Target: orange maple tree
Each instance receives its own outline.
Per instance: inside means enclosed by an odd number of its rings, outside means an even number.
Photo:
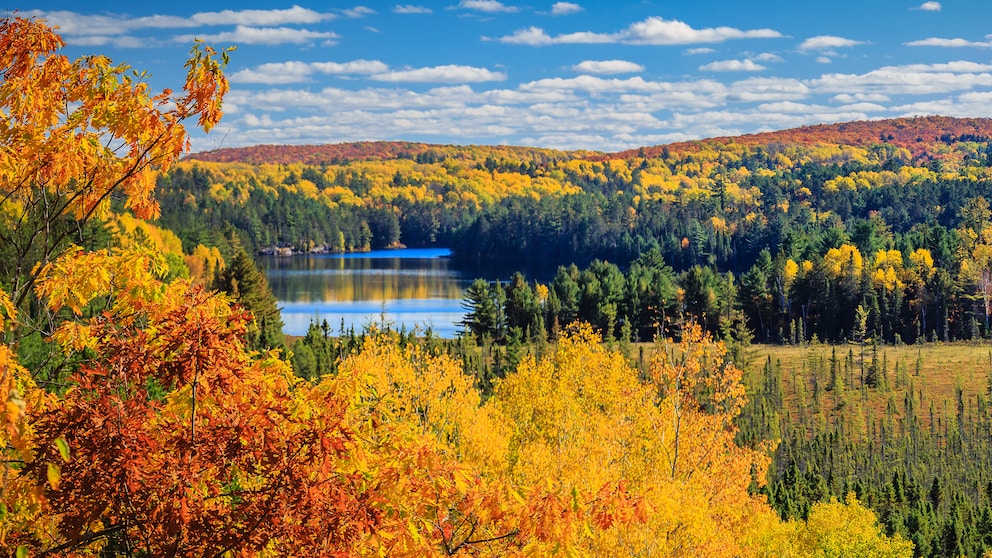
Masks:
[[[217,555],[234,550],[245,553],[303,546],[329,555],[349,547],[353,539],[377,522],[377,512],[370,504],[358,471],[344,473],[352,434],[344,422],[344,403],[295,378],[287,364],[275,355],[247,352],[243,338],[252,316],[230,305],[225,298],[183,280],[164,284],[154,277],[163,264],[159,255],[99,252],[74,254],[42,269],[38,289],[55,311],[64,304],[85,305],[92,296],[110,300],[109,309],[89,321],[64,324],[55,335],[68,350],[85,349],[93,356],[70,378],[70,387],[56,404],[33,415],[35,454],[24,471],[41,485],[48,479],[48,464],[59,464],[59,479],[45,491],[50,512],[57,520],[50,540],[21,541],[51,552],[90,547],[98,540],[121,553],[139,552],[148,555]],[[93,269],[111,270],[107,281],[89,279]],[[57,440],[66,441],[72,457],[64,463]]]

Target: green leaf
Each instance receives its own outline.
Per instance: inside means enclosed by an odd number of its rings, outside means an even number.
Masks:
[[[0,522],[1,522],[5,521],[8,513],[8,509],[6,503],[2,502],[0,502]]]
[[[54,442],[59,451],[60,455],[64,462],[68,462],[70,459],[70,451],[69,446],[65,439],[59,436]]]
[[[22,545],[17,548],[16,553],[16,558],[28,558],[29,554],[28,546]]]

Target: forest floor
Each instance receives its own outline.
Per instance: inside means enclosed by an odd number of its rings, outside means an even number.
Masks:
[[[986,390],[989,375],[992,370],[992,343],[935,343],[892,346],[888,345],[878,346],[877,357],[887,365],[889,382],[893,381],[897,367],[905,370],[910,378],[919,376],[921,380],[914,383],[925,385],[927,391],[952,396],[956,386],[960,385],[968,394]],[[851,354],[860,375],[861,345],[851,343],[840,345],[816,345],[794,346],[772,345],[752,345],[749,349],[748,368],[752,370],[764,365],[768,357],[781,361],[783,376],[792,370],[802,371],[804,362],[810,368],[810,358],[820,357],[829,366],[832,350],[837,348],[837,357],[841,362]],[[867,367],[872,359],[872,346],[865,345],[864,359]]]

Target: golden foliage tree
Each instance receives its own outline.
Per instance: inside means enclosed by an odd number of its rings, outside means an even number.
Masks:
[[[9,296],[16,307],[21,307],[30,295],[35,279],[32,270],[59,257],[73,241],[78,243],[81,229],[91,218],[106,216],[113,196],[124,197],[124,206],[140,217],[155,217],[159,210],[153,194],[155,172],[165,169],[189,148],[184,122],[194,117],[200,128],[210,130],[221,118],[221,103],[229,85],[222,71],[228,55],[225,50],[218,61],[214,49],[196,42],[186,65],[188,72],[181,96],[168,90],[153,95],[143,73],[132,72],[126,64],[115,64],[103,56],[88,56],[73,61],[58,53],[64,42],[44,21],[14,17],[0,21],[0,181],[0,271],[9,281]]]

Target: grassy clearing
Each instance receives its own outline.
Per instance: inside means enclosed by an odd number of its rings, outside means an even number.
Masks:
[[[881,346],[877,349],[877,358],[888,366],[887,375],[890,383],[894,386],[896,368],[904,369],[910,380],[929,397],[937,400],[953,397],[959,385],[966,394],[973,395],[987,390],[989,373],[992,369],[992,345],[956,343],[946,344],[937,343],[922,345]],[[815,345],[797,346],[755,345],[750,348],[747,369],[752,371],[763,366],[768,357],[780,362],[784,378],[788,378],[793,371],[808,379],[813,372],[809,364],[810,356],[818,356],[829,364],[832,349],[836,348],[838,359],[842,360],[848,357],[849,352],[853,354],[856,375],[860,374],[861,346],[856,344],[838,345]],[[870,365],[872,358],[872,346],[865,346],[865,367]]]

